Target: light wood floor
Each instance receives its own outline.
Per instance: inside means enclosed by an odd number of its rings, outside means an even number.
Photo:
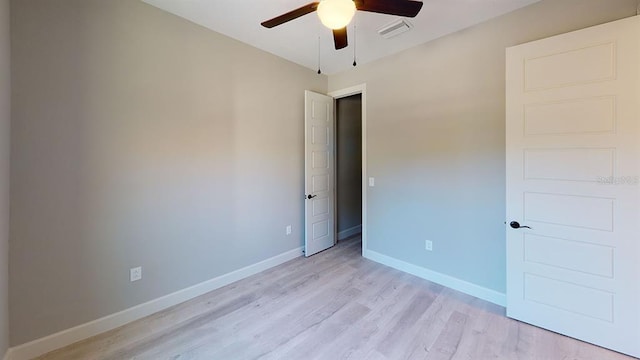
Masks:
[[[600,360],[632,358],[506,318],[503,308],[367,260],[360,256],[360,238],[344,241],[332,249],[307,259],[299,258],[167,310],[90,339],[50,353],[38,359],[220,359],[224,360],[247,359],[391,359],[481,359],[535,359],[546,360],[561,359]]]

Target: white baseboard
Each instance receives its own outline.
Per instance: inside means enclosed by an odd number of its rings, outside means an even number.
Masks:
[[[298,257],[302,256],[303,247],[300,247],[257,263],[206,281],[119,312],[27,343],[10,348],[3,360],[28,360],[60,348],[88,338],[113,329],[171,307],[232,283],[263,271]]]
[[[419,277],[478,298],[502,306],[506,306],[506,295],[502,293],[456,278],[408,263],[376,252],[371,250],[366,249],[362,251],[364,257],[371,260],[396,269]]]
[[[338,232],[337,237],[338,237],[338,241],[343,240],[357,234],[362,232],[362,225],[358,225],[351,228]]]

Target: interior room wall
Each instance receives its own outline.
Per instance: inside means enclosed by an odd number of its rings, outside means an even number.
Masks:
[[[337,226],[338,237],[350,235],[348,231],[362,225],[362,104],[362,98],[360,94],[350,96],[336,100],[336,152],[337,156],[336,169],[337,182],[336,180]]]
[[[10,144],[10,29],[9,0],[0,0],[0,359],[3,358],[8,348],[9,340],[9,305],[8,284],[9,260],[8,256],[9,230],[9,192]]]
[[[505,292],[505,84],[505,48],[514,45],[635,15],[637,0],[544,0],[531,6],[369,64],[360,65],[355,69],[329,77],[329,90],[333,91],[364,83],[367,87],[367,176],[376,177],[375,188],[369,188],[367,200],[368,232],[368,250],[499,293]],[[425,240],[433,241],[433,252],[425,251]]]
[[[327,77],[216,33],[136,0],[18,0],[11,2],[13,94],[11,224],[11,345],[17,345],[111,314],[300,247],[303,230],[303,137],[304,89],[327,92]],[[143,280],[129,282],[129,268],[143,266]],[[284,227],[293,225],[293,235],[286,236]]]

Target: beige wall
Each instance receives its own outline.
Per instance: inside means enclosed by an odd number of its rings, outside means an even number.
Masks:
[[[303,182],[303,89],[327,92],[327,77],[200,27],[136,0],[17,0],[12,2],[13,115],[12,146],[11,297],[11,342],[14,346],[130,307],[302,246]],[[143,281],[129,283],[129,267],[143,266]],[[293,225],[293,235],[284,235],[287,224]]]
[[[636,15],[636,0],[544,0],[531,6],[373,63],[330,77],[328,90],[333,91],[362,83],[367,85],[368,176],[376,177],[376,186],[368,191],[368,246],[370,250],[502,293],[505,289],[505,149],[505,48],[514,45],[630,16]],[[424,251],[425,240],[433,240],[433,252]]]
[[[0,360],[4,355],[9,345],[8,280],[8,273],[9,269],[8,260],[9,222],[9,177],[10,141],[10,65],[9,0],[0,0]]]

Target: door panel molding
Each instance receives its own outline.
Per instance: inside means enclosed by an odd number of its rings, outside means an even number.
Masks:
[[[335,196],[334,119],[334,111],[333,98],[325,95],[305,90],[305,192],[304,196],[305,208],[305,256],[310,256],[327,249],[335,245]]]
[[[633,17],[517,46],[507,49],[506,98],[506,223],[517,221],[531,228],[506,228],[507,268],[507,316],[635,357],[640,357],[640,240],[640,149],[640,17]]]

